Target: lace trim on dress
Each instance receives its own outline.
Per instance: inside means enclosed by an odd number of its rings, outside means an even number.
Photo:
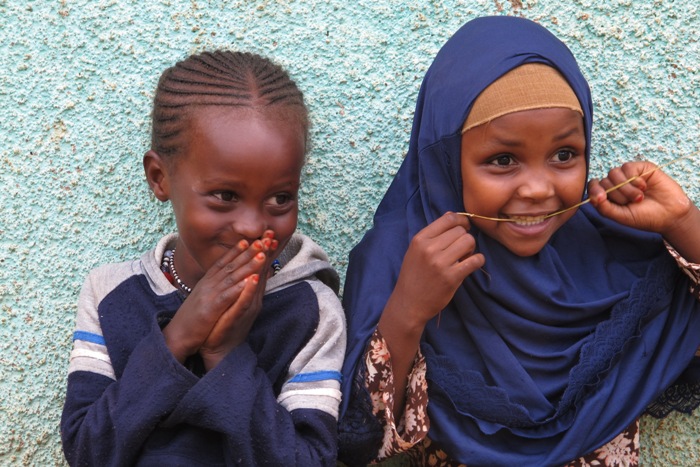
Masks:
[[[655,418],[661,419],[667,417],[671,412],[675,411],[690,415],[694,410],[700,406],[700,381],[693,383],[676,383],[665,390],[659,398],[647,407],[646,413]]]

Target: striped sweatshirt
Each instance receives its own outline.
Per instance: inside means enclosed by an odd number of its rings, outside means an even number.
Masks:
[[[165,344],[162,331],[183,302],[181,297],[159,268],[165,250],[174,246],[177,236],[167,236],[138,260],[99,267],[89,274],[80,293],[61,427],[64,454],[70,465],[101,466],[134,465],[207,465],[334,465],[337,449],[337,421],[340,398],[340,371],[345,349],[345,320],[337,295],[339,279],[321,248],[307,237],[295,233],[279,257],[283,269],[267,281],[263,307],[245,343],[232,350],[215,368],[206,373],[190,370],[175,360]]]

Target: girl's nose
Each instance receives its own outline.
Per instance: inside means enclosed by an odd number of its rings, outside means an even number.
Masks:
[[[236,209],[232,225],[237,234],[249,240],[259,239],[267,228],[267,224],[264,216],[257,209],[249,208]]]
[[[521,178],[521,182],[518,188],[517,193],[520,197],[525,199],[540,200],[554,196],[555,192],[555,181],[554,179],[555,175],[546,170],[533,170],[526,173],[525,172]]]

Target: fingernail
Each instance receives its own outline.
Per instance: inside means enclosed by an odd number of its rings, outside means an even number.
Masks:
[[[252,245],[253,245],[254,249],[260,251],[263,249],[263,245],[261,241],[259,240],[255,240]]]
[[[264,238],[270,238],[270,239],[274,238],[274,231],[270,230],[266,230],[263,235]]]
[[[266,237],[262,239],[262,243],[264,246],[264,247],[269,249],[271,245],[272,240],[268,237]]]
[[[259,276],[258,274],[254,274],[250,276],[249,275],[250,280],[254,282],[253,283],[257,284],[259,281]]]
[[[271,242],[271,246],[270,246],[273,251],[276,250],[279,244],[278,240],[274,239],[272,239]]]
[[[248,248],[249,247],[249,243],[245,240],[241,240],[238,244],[238,248],[242,250],[244,250]]]
[[[265,259],[265,254],[262,252],[260,252],[256,254],[255,259],[257,259],[259,261],[264,261]]]
[[[643,201],[644,199],[644,193],[640,194],[635,198],[635,202],[638,203]]]

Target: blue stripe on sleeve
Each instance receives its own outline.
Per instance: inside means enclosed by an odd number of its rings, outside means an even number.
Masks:
[[[73,340],[80,340],[89,342],[97,344],[105,345],[106,344],[103,336],[96,334],[84,331],[75,331],[73,335]]]
[[[326,380],[334,380],[341,381],[342,376],[340,372],[336,371],[315,371],[317,372],[306,373],[302,373],[298,374],[288,381],[297,383],[302,382],[312,382]]]

